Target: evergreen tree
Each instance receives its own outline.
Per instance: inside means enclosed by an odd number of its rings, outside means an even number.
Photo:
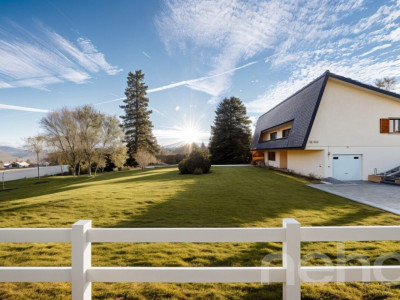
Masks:
[[[212,163],[218,164],[239,163],[248,163],[250,159],[250,153],[251,133],[250,126],[251,122],[247,116],[245,107],[239,98],[231,97],[230,99],[226,98],[217,106],[216,115],[213,126],[211,126],[211,132],[209,148]]]
[[[147,87],[144,82],[144,75],[140,69],[133,74],[132,72],[128,72],[127,83],[127,87],[125,91],[126,99],[122,101],[126,104],[119,107],[125,110],[125,115],[121,117],[123,121],[123,126],[125,133],[125,142],[127,143],[128,153],[127,165],[137,165],[134,159],[134,155],[140,150],[149,152],[154,155],[159,149],[157,142],[152,132],[153,125],[149,118],[152,111],[148,109],[149,100],[146,96]]]

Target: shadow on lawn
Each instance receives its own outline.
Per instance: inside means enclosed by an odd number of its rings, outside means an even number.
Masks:
[[[178,192],[164,201],[149,203],[140,215],[133,216],[129,219],[110,224],[110,227],[236,227],[251,226],[278,227],[282,226],[282,218],[296,218],[304,226],[348,225],[366,218],[377,217],[385,212],[362,205],[353,203],[346,199],[311,188],[294,178],[278,176],[272,172],[250,167],[246,168],[213,169],[213,173],[199,176],[191,175],[179,175],[174,169],[167,177],[163,174],[156,174],[145,176],[128,178],[117,182],[136,182],[145,181],[149,179],[157,181],[177,181],[190,179],[191,183],[185,183],[183,190]],[[230,173],[229,177],[216,173]],[[255,177],[254,172],[259,172]]]
[[[95,177],[89,177],[86,175],[82,175],[77,177],[67,176],[60,176],[46,177],[47,183],[46,185],[37,185],[37,178],[31,178],[7,182],[7,187],[15,191],[10,191],[10,193],[5,193],[3,197],[0,198],[0,202],[4,202],[17,199],[20,200],[68,191],[75,190],[98,184],[100,185],[112,183],[126,182],[135,181],[136,176],[140,176],[151,170],[149,169],[143,170],[125,171],[117,173],[113,172],[101,173]],[[116,179],[115,175],[119,175]]]

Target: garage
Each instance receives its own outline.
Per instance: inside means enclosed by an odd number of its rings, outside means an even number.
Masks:
[[[358,155],[345,155],[339,154],[341,155],[333,154],[333,161],[332,165],[333,169],[333,178],[340,180],[361,180],[361,155],[357,154]]]

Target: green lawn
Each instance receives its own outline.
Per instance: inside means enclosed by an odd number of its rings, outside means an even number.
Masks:
[[[36,179],[27,179],[6,183],[6,187],[15,189],[0,193],[0,227],[69,227],[79,219],[91,219],[94,227],[280,227],[283,218],[295,218],[304,226],[359,225],[400,225],[400,217],[383,211],[349,201],[308,187],[304,180],[268,170],[254,167],[214,167],[211,174],[201,175],[179,175],[176,167],[102,174],[94,178],[82,176],[78,178],[66,177],[46,178],[47,183],[35,184]],[[265,255],[281,251],[281,243],[237,243],[133,244],[104,243],[93,245],[92,262],[93,266],[260,266]],[[182,299],[186,298],[209,299],[281,299],[281,285],[241,284],[139,284],[94,283],[93,288],[93,297],[99,299]],[[0,244],[0,266],[71,266],[70,244],[15,244]],[[369,284],[351,283],[347,284],[302,284],[302,299],[400,299],[400,289],[393,285],[373,283]],[[0,299],[69,299],[71,287],[68,283],[0,283]],[[345,247],[346,255],[357,253],[366,256],[372,261],[384,252],[399,252],[400,243],[395,242],[348,242],[338,247]],[[338,243],[302,243],[302,256],[315,252],[324,253],[335,263],[342,259],[336,257]],[[323,264],[319,259],[313,259],[303,263],[308,264]],[[359,264],[355,258],[351,263]]]

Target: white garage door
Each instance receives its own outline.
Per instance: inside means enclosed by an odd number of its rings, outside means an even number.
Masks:
[[[333,178],[340,180],[361,180],[361,155],[333,155]]]

